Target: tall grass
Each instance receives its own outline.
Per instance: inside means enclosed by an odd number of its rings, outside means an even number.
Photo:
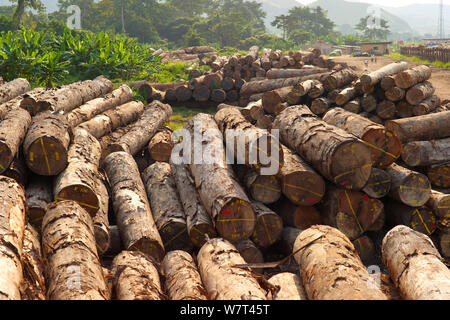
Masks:
[[[450,63],[445,63],[441,61],[437,61],[437,60],[432,62],[427,60],[424,60],[418,57],[411,57],[403,55],[399,53],[392,53],[394,54],[387,55],[385,56],[395,59],[404,60],[412,62],[419,64],[431,65],[442,68],[449,69],[450,69]]]

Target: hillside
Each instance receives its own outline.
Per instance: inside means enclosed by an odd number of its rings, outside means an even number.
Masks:
[[[285,14],[292,8],[296,6],[302,6],[300,3],[294,0],[256,0],[263,4],[263,8],[267,15],[265,20],[265,24],[268,31],[275,33],[281,32],[269,24],[274,20],[275,17],[280,15]]]
[[[59,2],[56,0],[42,0],[43,4],[46,6],[47,10],[47,12],[52,12],[57,10],[58,8],[57,3]],[[0,6],[9,6],[13,4],[8,0],[0,0]]]

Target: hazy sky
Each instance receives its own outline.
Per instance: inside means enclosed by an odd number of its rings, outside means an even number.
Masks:
[[[362,2],[376,4],[384,6],[396,7],[408,5],[414,3],[421,3],[426,4],[439,3],[439,0],[416,0],[418,1],[410,0],[394,0],[396,1],[390,0],[360,0],[362,1],[354,0],[348,0],[346,1],[353,2]],[[303,4],[307,4],[316,1],[314,0],[296,0],[299,2]],[[450,5],[450,0],[443,0],[444,4],[449,5]]]

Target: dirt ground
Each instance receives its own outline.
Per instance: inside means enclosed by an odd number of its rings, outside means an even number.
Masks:
[[[344,62],[351,66],[355,66],[359,75],[363,74],[366,69],[364,64],[364,60],[368,58],[369,62],[368,71],[374,71],[386,65],[399,60],[386,57],[377,57],[377,63],[371,63],[370,58],[362,57],[340,56],[342,57],[336,57],[333,59],[337,62]],[[443,100],[450,99],[450,70],[437,67],[431,65],[432,71],[432,76],[430,81],[432,82],[436,89],[436,94]],[[415,66],[416,64],[409,61],[410,66]]]

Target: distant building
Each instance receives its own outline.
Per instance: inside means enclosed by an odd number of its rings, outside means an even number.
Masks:
[[[341,50],[343,55],[350,55],[355,52],[361,52],[361,47],[359,46],[341,45],[336,45],[331,48],[334,50],[338,49]]]
[[[393,42],[365,42],[363,43],[358,43],[360,44],[362,53],[367,53],[377,55],[381,55],[390,54],[391,50],[390,46]]]
[[[426,45],[431,46],[446,45],[450,45],[450,38],[424,38],[426,39],[422,39]]]

